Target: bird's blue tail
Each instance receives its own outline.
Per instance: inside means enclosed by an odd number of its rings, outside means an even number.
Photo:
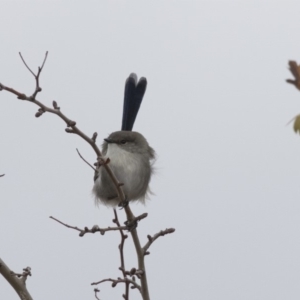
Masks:
[[[141,104],[144,95],[146,90],[147,84],[147,80],[143,77],[137,82],[137,75],[133,72],[127,79],[125,85],[124,100],[123,113],[122,126],[122,130],[127,131],[132,131],[133,126]]]

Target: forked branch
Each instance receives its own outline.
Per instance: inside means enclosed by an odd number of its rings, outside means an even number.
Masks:
[[[26,281],[28,276],[31,276],[31,268],[29,267],[23,269],[23,273],[18,274],[11,271],[1,258],[0,259],[0,272],[3,276],[15,290],[16,292],[19,296],[21,300],[33,300],[33,299],[28,291],[26,287]]]
[[[102,235],[104,235],[106,231],[111,231],[126,230],[127,228],[127,226],[114,227],[101,228],[97,225],[94,225],[90,230],[88,227],[84,227],[84,229],[79,228],[76,226],[72,226],[65,223],[61,221],[54,217],[51,216],[49,217],[59,223],[68,228],[73,229],[79,232],[79,236],[82,237],[86,234],[89,233],[94,233],[98,232]]]

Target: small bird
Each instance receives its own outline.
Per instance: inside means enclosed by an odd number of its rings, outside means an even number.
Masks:
[[[122,130],[111,133],[104,141],[102,145],[102,154],[104,159],[110,158],[109,165],[119,182],[124,184],[122,187],[127,201],[139,201],[144,203],[150,191],[149,184],[153,170],[153,166],[155,159],[155,152],[142,134],[132,131],[133,126],[141,103],[146,90],[147,82],[146,78],[141,78],[137,83],[137,76],[133,72],[127,79],[125,84],[124,103],[123,109]],[[93,192],[96,199],[96,203],[101,203],[110,206],[116,206],[120,204],[120,200],[117,193],[116,188],[106,171],[102,166],[96,172],[94,178],[94,183]]]

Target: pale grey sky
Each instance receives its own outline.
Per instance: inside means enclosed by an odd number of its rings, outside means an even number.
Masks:
[[[110,133],[120,129],[125,78],[132,72],[148,78],[148,88],[134,128],[145,135],[158,154],[157,173],[151,184],[155,194],[146,206],[132,205],[133,213],[149,212],[149,217],[140,223],[138,230],[142,241],[146,243],[146,236],[168,227],[176,227],[176,232],[157,241],[150,250],[151,254],[146,260],[151,299],[260,300],[298,300],[300,296],[300,191],[299,177],[300,155],[300,139],[286,123],[300,111],[300,92],[283,81],[290,76],[286,66],[289,59],[300,60],[300,2],[276,1],[55,1],[1,1],[0,21],[1,35],[0,60],[0,82],[29,94],[33,92],[35,82],[17,55],[20,50],[33,70],[41,64],[45,51],[50,51],[41,79],[42,92],[38,98],[49,106],[54,98],[63,111],[87,133],[98,132],[98,143]],[[7,175],[1,179],[0,234],[0,257],[16,272],[27,266],[32,268],[33,276],[29,278],[27,285],[34,299],[94,299],[90,283],[108,277],[119,276],[118,233],[78,237],[76,232],[65,228],[49,219],[50,214],[74,226],[110,225],[113,213],[105,207],[96,208],[92,199],[93,171],[77,156],[76,147],[92,163],[96,159],[91,148],[76,136],[64,133],[64,122],[47,113],[37,120],[34,115],[38,108],[1,91],[0,126],[1,130],[0,172]],[[110,284],[102,284],[100,299],[121,299],[123,287],[112,289]],[[18,298],[7,282],[0,278],[0,299],[12,300]],[[128,267],[137,266],[133,247],[127,242],[126,254]],[[141,299],[136,290],[131,299]]]

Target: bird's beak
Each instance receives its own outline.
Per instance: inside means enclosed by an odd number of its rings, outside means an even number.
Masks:
[[[110,139],[106,138],[103,140],[106,141],[108,143],[114,143],[114,141]]]

